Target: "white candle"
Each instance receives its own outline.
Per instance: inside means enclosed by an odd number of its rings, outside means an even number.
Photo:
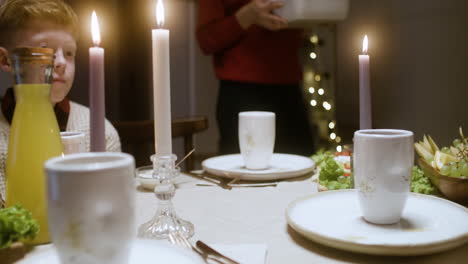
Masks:
[[[169,30],[160,28],[152,30],[152,43],[153,65],[153,101],[154,105],[155,137],[155,149],[157,155],[172,155],[172,149],[171,116],[170,79],[170,65],[169,34]],[[156,7],[156,17],[158,26],[161,27],[164,23],[164,9],[162,1],[158,0]]]
[[[370,82],[370,58],[367,53],[368,47],[368,39],[366,34],[363,41],[363,54],[359,56],[359,89],[360,121],[360,129],[371,129],[372,127],[371,99]]]
[[[96,14],[93,10],[91,21],[92,40],[95,46],[89,49],[90,67],[89,83],[90,95],[90,152],[106,152],[105,129],[105,103],[104,58],[104,48],[99,47],[100,41],[100,32]]]

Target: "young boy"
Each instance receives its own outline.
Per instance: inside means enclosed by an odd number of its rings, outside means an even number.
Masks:
[[[86,149],[89,150],[89,108],[71,101],[66,97],[72,87],[75,71],[76,40],[78,34],[77,17],[72,8],[61,0],[5,0],[0,2],[0,68],[4,71],[11,73],[12,69],[9,54],[15,47],[22,46],[44,47],[55,49],[55,59],[52,88],[50,97],[61,131],[77,131],[85,133],[85,139]],[[15,105],[15,99],[13,89],[9,88],[1,101],[0,124],[0,194],[5,198],[5,167],[8,145],[8,138]],[[120,144],[119,137],[114,127],[106,120],[105,126],[107,151],[114,152],[120,152]]]

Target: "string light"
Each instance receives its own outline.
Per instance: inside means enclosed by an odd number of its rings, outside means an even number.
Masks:
[[[318,44],[319,40],[318,36],[314,34],[314,36],[313,34],[310,38],[310,42],[314,44]]]
[[[324,108],[325,109],[328,111],[331,110],[332,107],[331,106],[327,101],[324,101],[322,105]]]
[[[315,52],[311,52],[310,54],[310,58],[314,60],[317,58],[317,54]]]
[[[342,152],[342,145],[337,146],[343,139],[337,135],[337,125],[335,120],[335,115],[332,109],[332,103],[334,106],[333,92],[332,88],[329,88],[326,83],[322,85],[322,78],[321,74],[322,72],[325,83],[330,78],[327,72],[323,72],[317,71],[321,63],[322,65],[322,58],[318,55],[321,51],[319,46],[323,43],[318,34],[309,34],[309,39],[311,47],[308,51],[303,54],[304,58],[306,56],[310,58],[305,58],[312,67],[309,71],[307,71],[304,77],[304,82],[309,85],[305,87],[310,95],[310,104],[314,111],[318,111],[319,115],[313,118],[322,124],[329,127],[328,133],[327,134],[324,129],[325,134],[320,133],[320,135],[326,139],[328,134],[328,144],[335,146],[338,152]],[[327,98],[327,102],[323,100]]]
[[[305,79],[310,82],[314,80],[314,72],[306,72],[305,75]]]

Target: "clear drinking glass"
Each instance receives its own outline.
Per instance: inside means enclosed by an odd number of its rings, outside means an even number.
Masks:
[[[60,133],[63,146],[65,155],[75,153],[81,153],[86,152],[85,139],[85,135],[83,132],[67,131],[66,132],[62,132]]]

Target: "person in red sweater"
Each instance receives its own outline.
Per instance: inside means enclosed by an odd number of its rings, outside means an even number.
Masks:
[[[220,132],[220,142],[219,149],[221,154],[239,153],[238,138],[238,113],[242,111],[271,111],[276,113],[277,126],[275,148],[275,153],[289,153],[305,155],[311,155],[314,150],[314,135],[308,120],[306,106],[301,94],[302,68],[299,61],[298,53],[302,40],[302,29],[288,29],[286,20],[273,12],[284,5],[282,1],[258,0],[199,0],[197,35],[199,46],[206,55],[212,55],[215,72],[217,77],[220,81],[217,105],[217,120]]]

